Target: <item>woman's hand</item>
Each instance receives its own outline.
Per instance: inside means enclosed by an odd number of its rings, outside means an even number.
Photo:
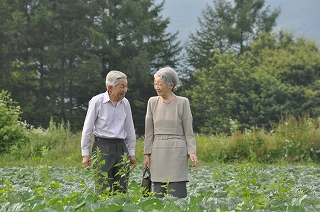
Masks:
[[[144,162],[143,163],[144,169],[146,169],[150,170],[150,155],[144,155]]]
[[[198,162],[198,158],[197,158],[196,154],[189,154],[190,159],[193,163],[192,167],[193,165],[193,167],[197,166]]]

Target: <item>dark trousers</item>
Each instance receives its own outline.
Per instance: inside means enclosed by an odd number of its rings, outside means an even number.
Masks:
[[[187,197],[187,194],[186,181],[181,181],[183,182],[169,182],[169,184],[165,183],[157,182],[153,182],[154,186],[154,192],[156,192],[155,197],[160,198],[164,197],[164,194],[170,194],[174,196],[179,198],[183,198]]]
[[[123,158],[124,153],[129,153],[123,139],[111,139],[101,138],[95,137],[92,149],[92,155],[100,155],[99,158],[94,159],[94,166],[96,170],[95,182],[96,184],[95,191],[100,194],[105,193],[108,187],[111,189],[108,191],[113,192],[118,191],[124,193],[127,191],[127,186],[129,171],[129,165],[127,168],[123,165],[119,166],[119,164]],[[98,153],[98,148],[100,153]]]

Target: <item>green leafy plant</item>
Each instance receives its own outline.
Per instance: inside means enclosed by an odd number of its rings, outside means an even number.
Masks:
[[[13,193],[14,189],[11,184],[10,180],[9,179],[5,179],[4,181],[4,185],[6,185],[1,189],[0,190],[0,195],[1,193],[0,200],[1,201],[6,202],[10,202],[11,200],[11,194]]]
[[[19,148],[28,141],[24,126],[20,119],[21,112],[19,107],[16,102],[12,100],[10,94],[6,91],[1,91],[0,94],[0,153],[6,152],[10,152],[10,148],[14,149],[15,148]]]
[[[113,195],[113,192],[110,187],[106,187],[103,191],[103,187],[104,189],[105,185],[108,185],[109,178],[108,177],[108,173],[106,172],[101,171],[101,167],[107,162],[104,160],[102,160],[102,154],[100,149],[98,147],[94,154],[92,154],[91,159],[92,163],[91,164],[90,172],[92,173],[94,179],[95,185],[95,192],[98,194],[102,194],[102,197],[103,199]]]
[[[160,199],[153,196],[143,197],[140,192],[139,184],[143,167],[139,166],[130,172],[130,177],[128,183],[128,194],[121,194],[105,196],[95,193],[94,177],[91,172],[81,167],[63,166],[57,167],[47,166],[44,160],[39,159],[34,169],[27,167],[16,167],[0,168],[0,211],[41,211],[45,210],[56,211],[122,211],[228,211],[317,211],[319,207],[319,190],[320,180],[318,176],[320,172],[318,166],[297,166],[261,165],[254,163],[244,162],[240,164],[228,165],[203,166],[190,169],[190,181],[187,185],[188,194],[186,198],[181,199],[168,195]]]

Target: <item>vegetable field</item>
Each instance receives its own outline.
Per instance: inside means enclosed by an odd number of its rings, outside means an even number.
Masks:
[[[166,196],[162,199],[158,199],[152,196],[148,197],[142,197],[140,186],[143,171],[140,165],[130,173],[129,190],[127,194],[109,195],[95,195],[94,190],[94,185],[91,172],[78,167],[52,167],[45,165],[40,165],[32,167],[10,167],[0,168],[0,211],[109,211],[126,211],[130,212],[145,211],[270,211],[320,211],[320,167],[316,166],[267,165],[244,163],[237,165],[222,165],[209,167],[205,166],[190,169],[190,181],[188,185],[188,198],[180,199],[170,196]]]

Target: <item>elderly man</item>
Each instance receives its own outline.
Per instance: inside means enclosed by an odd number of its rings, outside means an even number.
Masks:
[[[110,71],[106,77],[106,83],[107,91],[98,95],[93,97],[90,101],[82,132],[81,144],[84,168],[90,166],[90,153],[89,149],[91,145],[91,133],[94,137],[94,142],[92,146],[92,155],[100,155],[100,160],[105,160],[104,165],[102,162],[100,173],[96,180],[96,192],[101,194],[110,188],[109,192],[113,192],[117,191],[125,193],[127,190],[127,186],[128,174],[116,174],[123,169],[123,163],[120,163],[125,154],[129,155],[130,163],[135,165],[137,162],[135,156],[135,152],[136,138],[133,121],[131,107],[129,102],[125,97],[128,87],[127,76],[123,73],[119,71]],[[104,176],[102,172],[107,173],[108,177]],[[122,166],[114,166],[117,164],[122,164]]]

